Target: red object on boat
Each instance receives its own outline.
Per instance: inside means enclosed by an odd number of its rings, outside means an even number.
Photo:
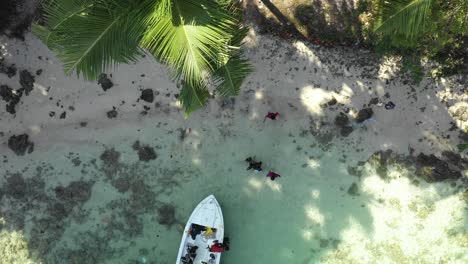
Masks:
[[[216,243],[212,245],[210,249],[210,252],[224,252],[224,248],[222,243]]]

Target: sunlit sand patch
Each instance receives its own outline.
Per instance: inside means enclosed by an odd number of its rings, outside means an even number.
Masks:
[[[435,263],[467,263],[468,259],[464,245],[468,245],[468,233],[464,227],[465,209],[464,201],[457,195],[451,195],[442,198],[434,185],[423,189],[416,187],[407,177],[399,177],[397,172],[389,171],[391,181],[386,181],[375,175],[371,175],[363,179],[360,192],[366,193],[368,197],[375,197],[375,201],[368,201],[367,206],[373,223],[372,230],[364,230],[359,221],[351,216],[349,226],[341,234],[339,247],[335,250],[328,252],[322,259],[322,263]]]
[[[323,225],[325,221],[325,217],[317,208],[310,205],[309,205],[305,207],[305,213],[308,219],[311,220],[312,224],[317,224],[321,226]]]
[[[39,134],[41,131],[41,129],[39,125],[32,125],[34,126],[30,126],[29,128],[32,134]]]
[[[41,93],[43,96],[47,96],[48,94],[47,88],[40,84],[36,83],[32,84],[35,86],[33,87],[41,91]]]
[[[350,102],[350,98],[354,95],[354,92],[350,86],[345,83],[343,83],[339,95],[342,97],[340,101],[343,103],[348,103]]]
[[[195,157],[193,158],[192,159],[192,163],[195,165],[200,165],[201,163],[201,159],[197,158],[199,157]]]
[[[298,41],[293,44],[296,48],[298,53],[307,58],[308,58],[309,62],[311,62],[313,63],[320,68],[322,67],[322,64],[320,60],[310,48],[302,42],[300,41]]]
[[[266,181],[266,185],[272,190],[277,192],[281,192],[282,190],[282,185],[275,181],[272,181],[268,179]]]
[[[320,167],[320,165],[319,160],[311,159],[310,159],[307,164],[308,164],[309,167],[313,169],[316,169]]]
[[[260,100],[264,98],[264,94],[263,91],[256,91],[255,94],[255,98],[258,100]]]
[[[323,89],[319,88],[315,88],[311,86],[306,86],[300,91],[302,91],[300,96],[302,104],[306,107],[309,112],[317,116],[322,116],[323,114],[323,110],[321,106],[321,104],[322,104],[328,101],[332,98],[331,92],[326,91]]]
[[[180,101],[178,100],[176,101],[170,102],[169,105],[178,109],[182,109],[182,106]]]
[[[22,233],[23,232],[2,230],[0,232],[0,263],[39,264],[43,262],[38,261],[34,261],[30,259],[30,255],[28,243]],[[0,227],[6,223],[2,217],[0,217]]]
[[[263,187],[263,182],[255,178],[250,178],[248,181],[248,186],[252,189],[256,191],[260,191]]]
[[[302,236],[304,239],[304,240],[308,241],[312,240],[313,236],[313,233],[309,230],[302,230]]]
[[[311,193],[312,198],[315,199],[319,199],[320,195],[320,190],[312,190]]]

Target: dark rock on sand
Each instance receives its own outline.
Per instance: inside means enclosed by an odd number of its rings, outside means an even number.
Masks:
[[[142,90],[140,98],[142,100],[151,103],[154,101],[154,94],[152,89],[148,88],[143,90]]]
[[[4,73],[5,74],[10,78],[16,75],[17,71],[15,64],[9,65],[11,66],[7,66],[2,62],[0,60],[0,73]]]
[[[335,121],[335,125],[340,128],[340,135],[344,137],[346,137],[353,132],[353,130],[352,126],[349,125],[349,119],[347,115],[345,113],[341,112],[336,116]]]
[[[15,106],[16,108],[16,106],[19,102],[22,96],[22,89],[15,91],[13,89],[6,85],[1,85],[0,88],[0,97],[7,103],[6,107],[6,111],[10,113],[11,114],[15,114],[16,112]]]
[[[373,113],[373,110],[370,108],[364,108],[359,111],[356,118],[356,122],[361,123],[368,119],[372,117]]]
[[[38,69],[36,72],[36,75],[39,76],[42,74],[43,70],[42,69]]]
[[[59,118],[61,119],[65,119],[66,117],[66,113],[64,110],[64,112],[60,114]]]
[[[19,82],[22,87],[24,90],[26,95],[30,95],[29,94],[33,89],[34,84],[35,80],[34,76],[28,71],[26,70],[24,70],[20,72],[20,80]]]
[[[369,102],[368,104],[369,106],[378,104],[379,100],[379,98],[375,97],[376,98],[372,98]]]
[[[335,125],[341,128],[342,128],[348,125],[349,123],[349,119],[347,115],[345,113],[341,112],[335,117]]]
[[[437,182],[449,179],[458,179],[462,177],[462,173],[458,170],[452,165],[447,162],[440,159],[433,154],[427,155],[420,153],[416,159],[417,173],[422,177],[428,182]]]
[[[15,154],[19,156],[23,156],[26,152],[30,153],[33,151],[34,147],[34,143],[29,141],[29,136],[26,134],[23,134],[19,135],[14,135],[9,138],[8,142],[8,146]]]
[[[333,98],[329,101],[327,103],[328,106],[332,106],[337,104],[337,102],[336,98],[332,97]]]
[[[98,78],[98,85],[99,83],[104,91],[105,91],[113,87],[113,83],[107,76],[107,74],[103,73],[101,73]]]
[[[107,112],[107,116],[109,119],[116,118],[118,114],[116,110],[114,109],[112,110],[111,110]]]
[[[341,128],[340,135],[344,137],[346,137],[350,135],[353,131],[353,127],[349,126],[345,126]]]

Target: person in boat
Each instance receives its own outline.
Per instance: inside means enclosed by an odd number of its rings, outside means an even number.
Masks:
[[[214,241],[214,244],[208,247],[210,252],[215,252],[220,253],[225,251],[224,244],[219,242],[219,241],[215,240],[217,241]]]
[[[194,224],[192,224],[191,229],[190,227],[189,233],[192,239],[195,240],[197,235],[201,234],[202,232],[206,230],[206,227],[200,225]]]
[[[262,162],[257,162],[254,158],[250,157],[248,157],[245,161],[249,163],[249,165],[247,169],[248,170],[252,169],[258,172],[261,171],[262,171]]]
[[[274,181],[275,179],[276,178],[281,176],[281,175],[272,171],[269,171],[267,175],[268,178],[269,176],[271,180]]]
[[[266,116],[265,116],[263,121],[264,123],[267,118],[272,120],[276,120],[276,118],[279,114],[278,112],[272,113],[274,112],[268,112]]]

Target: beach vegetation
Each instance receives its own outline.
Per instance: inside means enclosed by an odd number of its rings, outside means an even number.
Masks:
[[[213,87],[217,94],[224,96],[238,95],[243,79],[253,70],[243,55],[240,47],[247,31],[242,22],[242,12],[236,1],[226,0],[47,0],[43,2],[44,15],[42,20],[35,24],[33,29],[35,33],[51,50],[55,51],[63,63],[64,69],[67,74],[75,73],[89,80],[95,80],[102,73],[113,68],[118,64],[135,62],[149,52],[160,62],[168,66],[172,78],[182,85],[179,99],[187,115],[206,104],[207,100],[213,95],[214,91],[210,92],[208,88]]]

